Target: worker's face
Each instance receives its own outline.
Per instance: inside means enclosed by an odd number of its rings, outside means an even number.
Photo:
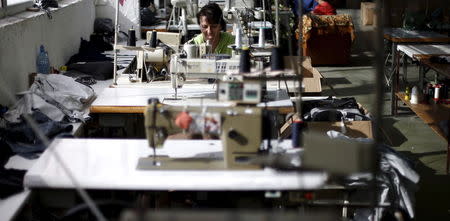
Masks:
[[[221,29],[221,25],[219,24],[212,24],[207,21],[206,16],[201,16],[200,19],[200,23],[201,31],[205,39],[206,40],[210,40],[208,41],[213,42],[218,39],[219,39]]]

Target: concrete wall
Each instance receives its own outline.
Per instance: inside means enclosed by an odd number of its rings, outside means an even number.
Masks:
[[[36,72],[36,58],[41,44],[44,45],[48,52],[51,66],[58,67],[65,64],[72,55],[78,52],[80,42],[80,38],[89,39],[89,35],[93,32],[93,25],[95,17],[95,9],[93,1],[89,0],[64,0],[60,2],[61,8],[52,12],[53,19],[49,19],[43,12],[25,12],[8,18],[0,19],[0,87],[14,94],[28,89],[28,77],[29,73]],[[7,105],[11,104],[2,90],[0,96],[0,104]]]

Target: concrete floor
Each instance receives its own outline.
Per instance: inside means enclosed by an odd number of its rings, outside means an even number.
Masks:
[[[416,194],[416,220],[450,220],[450,175],[445,175],[446,155],[446,141],[435,133],[406,107],[400,109],[399,115],[395,117],[390,115],[390,93],[386,90],[383,107],[383,124],[381,129],[384,135],[384,142],[411,159],[414,163],[417,171],[420,175],[419,189]],[[325,78],[323,95],[334,95],[340,97],[353,96],[360,103],[370,111],[373,110],[374,105],[375,75],[375,70],[372,64],[373,58],[370,53],[358,52],[352,56],[352,64],[344,67],[316,67]],[[416,65],[410,64],[408,70],[408,80],[412,86],[417,80],[418,76],[418,69]]]

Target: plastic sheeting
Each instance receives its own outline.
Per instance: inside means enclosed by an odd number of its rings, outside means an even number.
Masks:
[[[419,176],[412,167],[410,161],[392,148],[386,145],[378,145],[378,151],[380,155],[380,172],[376,178],[379,189],[379,203],[390,203],[391,205],[390,209],[400,209],[405,211],[413,219],[415,215],[414,210],[415,196],[415,192],[418,188]],[[352,176],[347,179],[346,185],[351,186],[368,186],[370,181],[370,177],[364,176]],[[372,142],[372,139],[362,138],[350,138],[337,131],[328,131],[327,133],[330,138],[354,140],[356,142]],[[360,217],[354,220],[371,220],[369,216],[365,216],[366,212],[364,209],[356,210],[356,217]],[[362,195],[373,193],[361,193]]]

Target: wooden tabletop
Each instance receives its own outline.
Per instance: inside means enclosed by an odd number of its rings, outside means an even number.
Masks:
[[[448,142],[448,137],[446,137],[443,131],[439,125],[439,123],[446,120],[450,120],[450,105],[438,104],[412,104],[404,99],[406,93],[400,92],[396,93],[397,97],[401,100],[425,123],[434,131]]]
[[[419,43],[446,43],[450,42],[450,37],[449,37],[445,35],[434,32],[428,31],[422,31],[408,30],[400,28],[393,28],[391,29],[386,29],[384,32],[384,38],[390,41],[397,43],[410,43],[414,42]]]
[[[433,56],[446,55],[450,55],[450,44],[401,44],[396,47],[398,51],[403,53],[409,57],[413,59],[417,60],[416,55],[417,57],[426,56],[424,57]]]
[[[137,114],[143,114],[145,110],[146,106],[93,106],[90,108],[90,112],[99,114],[102,113],[117,113],[122,114],[126,113]],[[292,107],[267,107],[267,109],[272,110],[277,110],[281,114],[287,114],[291,113],[295,111],[294,107],[290,106]]]
[[[139,114],[143,114],[145,110],[146,106],[91,106],[90,108],[90,112],[93,113],[122,113],[120,114],[126,113]]]
[[[436,32],[428,31],[424,31],[408,30],[401,28],[390,28],[384,30],[384,38],[390,41],[397,43],[409,43],[413,42],[420,43],[424,42],[423,43],[427,42],[432,43],[432,42],[437,43],[445,43],[450,42],[450,37],[447,36]]]
[[[213,84],[188,84],[178,90],[178,95],[184,99],[176,100],[170,99],[173,93],[172,89],[170,87],[162,85],[154,85],[144,88],[105,88],[93,103],[90,108],[90,112],[102,114],[107,113],[139,114],[144,113],[149,98],[158,98],[164,103],[170,105],[181,106],[185,105],[190,106],[199,106],[203,105],[227,107],[236,105],[236,102],[226,101],[218,101],[215,96],[216,90],[217,90]],[[266,103],[261,103],[257,106],[266,107],[269,109],[275,109],[284,114],[290,113],[294,111],[294,106],[286,91],[270,90],[267,95],[271,101]]]

